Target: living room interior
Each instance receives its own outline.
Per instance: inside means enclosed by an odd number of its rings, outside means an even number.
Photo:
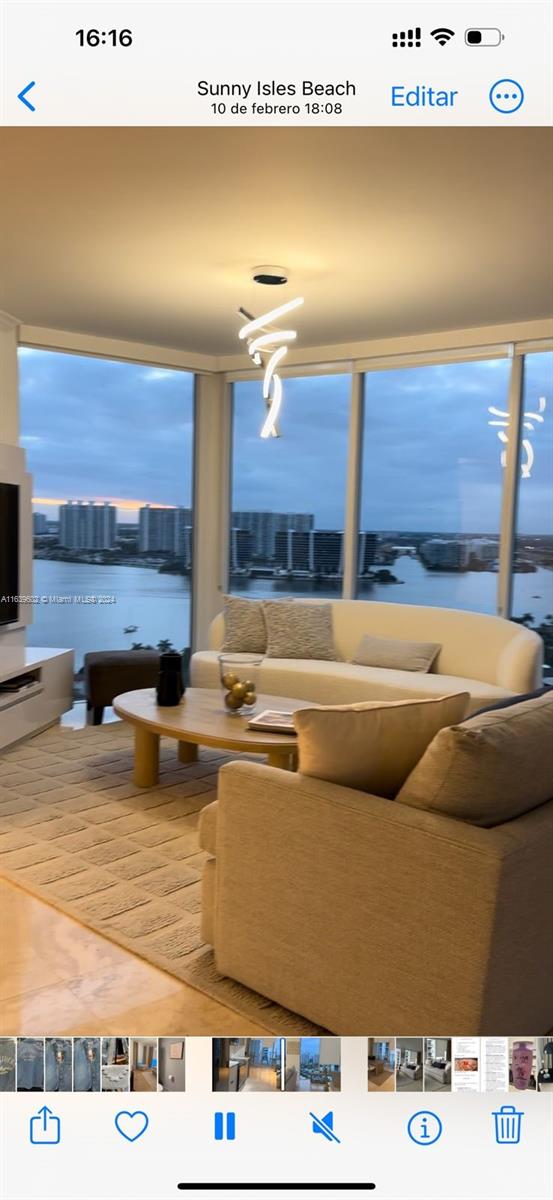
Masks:
[[[274,1092],[281,1089],[282,1056],[282,1039],[236,1038],[214,1038],[212,1044],[212,1084],[214,1092]]]
[[[340,1039],[331,1037],[315,1038],[285,1038],[285,1090],[289,1092],[333,1092],[341,1090],[341,1054]]]
[[[399,1037],[396,1041],[396,1092],[423,1092],[423,1039],[418,1037],[410,1038]]]
[[[424,1091],[451,1091],[452,1051],[451,1038],[425,1038]]]
[[[395,1091],[395,1039],[383,1037],[368,1037],[368,1092],[378,1092]]]
[[[553,1024],[550,980],[553,678],[553,331],[550,138],[547,129],[1,129],[0,152],[13,186],[0,199],[0,884],[3,909],[0,1035],[210,1034],[266,1038],[360,1034],[384,1026],[387,1040],[418,1027],[507,1035],[520,1026],[545,1035]],[[423,1079],[423,1044],[399,1054],[397,1088]],[[290,714],[288,730],[248,725],[267,710]]]

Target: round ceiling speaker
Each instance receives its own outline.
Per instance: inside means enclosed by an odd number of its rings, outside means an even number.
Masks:
[[[288,276],[286,272],[282,267],[267,265],[262,265],[253,269],[253,281],[258,284],[272,286],[282,286],[288,282]]]

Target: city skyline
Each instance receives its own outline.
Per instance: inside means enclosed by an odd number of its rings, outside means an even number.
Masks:
[[[308,522],[306,529],[321,532],[344,533],[344,527],[331,529],[314,525],[314,514],[307,512],[295,514],[278,513],[272,510],[231,511],[232,528],[240,529],[245,527],[239,518],[248,517],[267,517],[273,520],[287,516],[304,519]],[[44,517],[46,524],[60,525],[62,507],[75,507],[81,504],[99,509],[109,506],[117,507],[112,500],[101,500],[59,499],[55,502],[59,507],[57,518],[37,512],[32,515],[40,518]],[[134,523],[138,533],[140,529],[140,516],[144,511],[186,513],[190,515],[189,526],[193,524],[193,509],[187,506],[167,505],[157,505],[146,502],[137,509],[138,520]],[[456,537],[464,540],[474,538],[483,538],[499,542],[499,533],[489,533],[481,529],[465,530],[460,533],[452,529],[439,531],[438,538],[447,537]],[[422,530],[408,529],[404,530],[392,529],[367,530],[360,527],[359,533],[375,533],[392,537],[396,535],[404,537],[408,534],[424,535],[433,534],[437,531],[429,528]],[[282,530],[294,531],[294,521],[279,525]],[[116,527],[126,527],[129,523],[116,518]],[[33,498],[33,505],[37,502]]]
[[[139,512],[139,525],[131,534],[129,524],[116,522],[116,507],[106,502],[99,504],[78,501],[62,504],[59,522],[48,524],[43,513],[33,513],[33,530],[37,540],[34,551],[49,556],[95,552],[114,554],[123,562],[136,562],[136,555],[157,556],[171,569],[191,571],[193,559],[193,512],[191,508],[142,506]],[[281,574],[342,577],[344,568],[344,530],[316,529],[313,514],[240,511],[231,513],[229,549],[230,572],[272,572],[275,577]],[[360,576],[369,576],[374,568],[378,570],[381,581],[395,579],[387,568],[402,554],[414,556],[429,570],[498,570],[499,537],[453,533],[448,536],[414,532],[385,534],[360,529],[357,548],[357,569]]]
[[[23,348],[21,352],[22,440],[34,478],[35,510],[50,516],[61,498],[116,503],[119,519],[135,524],[140,506],[189,507],[192,500],[193,376],[185,372]],[[366,529],[496,534],[499,530],[502,477],[497,431],[489,426],[489,406],[505,407],[509,362],[500,360],[381,371],[368,375],[360,526]],[[251,382],[235,385],[233,503],[234,510],[314,512],[317,528],[340,529],[344,523],[350,392],[350,377],[338,375],[286,380],[281,439],[261,442],[258,435],[264,409],[259,384]],[[550,399],[546,419],[533,434],[536,457],[531,479],[520,480],[519,534],[552,534],[551,467],[553,452],[553,413]],[[540,394],[551,395],[550,370],[551,355],[540,354],[527,356],[529,404]]]

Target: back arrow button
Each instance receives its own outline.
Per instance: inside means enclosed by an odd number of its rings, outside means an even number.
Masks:
[[[27,99],[27,94],[35,85],[35,81],[32,81],[22,89],[17,98],[32,112],[35,112],[36,110],[35,106]]]

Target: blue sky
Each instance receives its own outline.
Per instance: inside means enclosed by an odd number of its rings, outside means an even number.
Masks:
[[[366,376],[360,527],[371,530],[420,530],[499,533],[502,479],[501,448],[496,429],[489,426],[488,406],[506,409],[509,366],[505,360],[373,372]],[[233,508],[244,509],[260,507],[315,512],[320,527],[343,527],[348,443],[349,377],[329,376],[322,378],[285,380],[280,439],[261,442],[257,436],[264,412],[260,385],[246,382],[236,386],[233,474]],[[531,479],[521,480],[520,529],[527,533],[553,533],[553,411],[550,354],[529,357],[526,407],[532,407],[540,393],[548,396],[544,425],[536,427],[534,438],[535,462]]]
[[[24,349],[20,353],[21,433],[33,479],[34,497],[61,499],[119,499],[135,508],[142,502],[190,505],[192,493],[193,381],[192,374],[87,357]],[[57,508],[38,504],[35,508],[57,518]],[[121,513],[121,519],[137,519],[132,507]]]
[[[136,508],[143,502],[190,505],[192,484],[193,376],[186,373],[25,348],[20,353],[22,440],[34,478],[34,496],[43,499],[113,499],[122,502],[121,519],[136,520]],[[502,476],[497,430],[489,426],[488,405],[506,408],[508,362],[502,360],[377,372],[367,375],[361,513],[361,528],[498,533]],[[259,384],[236,384],[234,425],[233,508],[314,512],[319,527],[343,527],[348,442],[349,376],[285,380],[280,439],[259,440],[264,410]],[[553,533],[553,410],[550,354],[528,355],[526,373],[526,408],[534,408],[540,394],[548,397],[545,419],[532,435],[535,461],[531,478],[520,482],[519,531],[526,533]],[[40,504],[36,508],[56,517],[56,506]]]

